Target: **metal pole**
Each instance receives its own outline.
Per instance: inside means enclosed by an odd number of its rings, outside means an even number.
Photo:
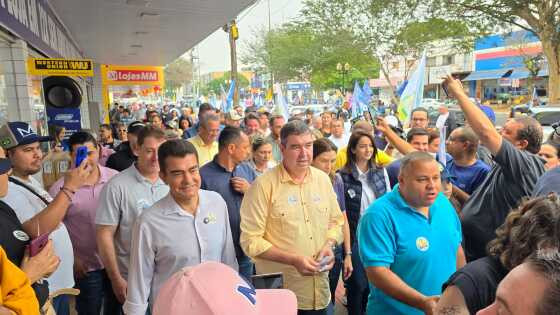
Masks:
[[[232,21],[228,26],[230,45],[231,68],[231,80],[235,80],[235,85],[233,102],[233,106],[239,105],[239,97],[238,90],[239,84],[237,71],[237,67],[236,44],[236,38],[234,37],[234,33],[233,29],[235,26],[235,21]]]

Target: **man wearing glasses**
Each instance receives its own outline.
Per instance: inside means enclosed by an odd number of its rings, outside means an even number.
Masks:
[[[416,107],[418,108],[413,109],[411,113],[410,128],[420,128],[424,129],[428,128],[429,121],[428,116],[428,112],[426,108],[420,107]]]

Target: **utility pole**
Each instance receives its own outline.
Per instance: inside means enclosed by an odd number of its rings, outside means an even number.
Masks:
[[[233,20],[228,24],[223,27],[223,28],[229,35],[230,48],[231,68],[231,73],[230,80],[235,80],[235,86],[233,102],[233,106],[239,105],[239,85],[237,69],[236,41],[239,36],[238,29],[235,20]]]
[[[268,9],[268,33],[270,37],[271,27],[271,13],[270,0],[267,1]],[[274,75],[271,69],[269,69],[270,71],[270,86],[269,88],[271,89],[273,97],[273,101],[274,99]],[[269,61],[269,63],[271,63],[270,59]],[[270,58],[270,54],[269,57]]]

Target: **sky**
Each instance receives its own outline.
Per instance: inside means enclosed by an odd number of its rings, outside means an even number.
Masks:
[[[243,42],[251,39],[254,31],[263,28],[268,28],[268,5],[267,1],[270,1],[271,21],[272,27],[280,25],[297,17],[302,7],[302,0],[258,0],[258,4],[248,11],[241,12],[238,19],[239,38],[237,42],[237,47],[238,59],[242,50]],[[221,28],[202,41],[195,47],[196,51],[200,57],[200,62],[201,74],[217,71],[228,71],[230,68],[230,57],[228,35]],[[238,69],[243,66],[239,62]],[[186,53],[185,57],[190,55]]]

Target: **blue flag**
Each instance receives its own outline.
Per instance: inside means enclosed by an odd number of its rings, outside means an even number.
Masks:
[[[446,150],[446,132],[447,126],[444,125],[440,130],[440,140],[439,149],[437,155],[439,161],[445,168],[447,160],[446,155],[447,157]]]
[[[364,95],[367,96],[367,100],[366,104],[370,105],[369,104],[369,102],[370,102],[373,95],[373,93],[370,87],[369,83],[369,79],[366,79],[363,86],[362,90]]]
[[[401,122],[405,122],[409,120],[410,112],[415,108],[420,106],[422,102],[423,98],[425,76],[426,56],[426,51],[424,51],[419,63],[416,69],[409,79],[407,84],[402,93],[398,107],[398,116]]]
[[[363,93],[361,89],[358,81],[356,81],[352,97],[351,104],[351,118],[354,119],[359,119],[362,115],[363,117]]]
[[[233,101],[235,90],[235,80],[231,80],[230,86],[228,92],[224,106],[224,113],[226,113],[232,110],[233,108]]]
[[[281,86],[278,82],[274,85],[274,89],[276,93],[276,102],[275,107],[273,112],[277,115],[280,115],[284,117],[285,121],[289,121],[288,120],[290,116],[288,107],[288,103],[285,98],[282,91]]]

